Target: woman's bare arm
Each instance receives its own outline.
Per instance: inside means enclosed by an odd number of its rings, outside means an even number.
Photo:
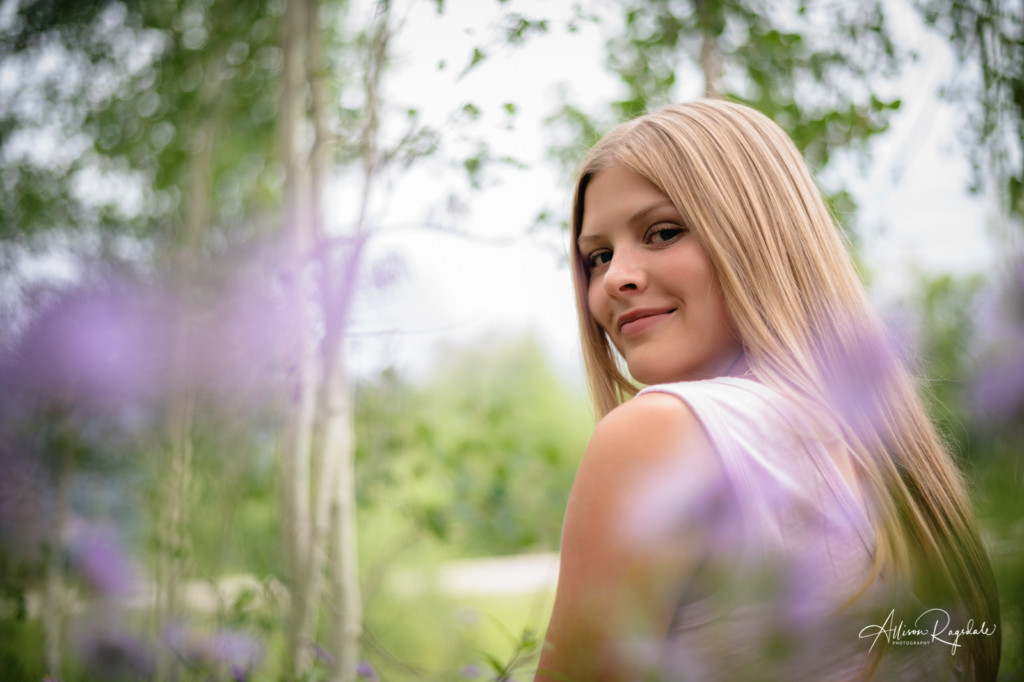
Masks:
[[[664,638],[679,596],[704,551],[699,520],[687,513],[692,502],[721,476],[721,465],[691,408],[674,396],[655,393],[636,397],[609,413],[598,425],[584,455],[568,502],[562,537],[560,572],[554,608],[536,680],[614,680],[631,678],[642,672],[645,644],[658,645]]]

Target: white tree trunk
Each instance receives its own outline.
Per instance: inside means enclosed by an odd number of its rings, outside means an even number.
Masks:
[[[321,602],[327,586],[330,640],[327,647],[335,662],[331,679],[346,682],[355,678],[362,631],[362,608],[359,583],[354,472],[354,438],[352,392],[344,356],[344,332],[366,235],[365,218],[373,182],[378,171],[379,90],[390,38],[389,3],[381,3],[369,36],[364,75],[365,105],[359,139],[363,164],[364,185],[352,242],[341,260],[324,231],[321,200],[334,139],[325,119],[328,105],[319,0],[290,0],[285,13],[284,66],[281,108],[282,150],[285,164],[287,227],[292,256],[289,274],[291,305],[301,329],[289,407],[289,423],[283,453],[285,526],[292,590],[290,645],[294,677],[300,677],[311,669],[311,643],[316,636]],[[308,292],[306,275],[315,257],[319,259],[319,293]],[[319,344],[315,341],[308,307],[315,301],[322,334]],[[299,141],[313,140],[308,156]],[[309,109],[304,108],[308,86]]]
[[[337,478],[335,459],[329,441],[329,418],[325,416],[326,395],[332,371],[332,360],[325,345],[337,336],[336,322],[325,308],[325,292],[331,281],[328,264],[323,257],[326,241],[323,226],[322,189],[325,177],[329,147],[324,120],[325,110],[321,36],[319,28],[319,9],[317,0],[301,0],[304,4],[305,78],[310,94],[309,122],[313,133],[313,145],[307,160],[309,223],[312,244],[316,244],[321,259],[319,276],[320,290],[317,299],[325,337],[318,347],[318,360],[322,374],[316,405],[313,446],[310,465],[312,490],[309,510],[310,518],[310,543],[307,549],[305,570],[307,607],[304,612],[303,631],[315,637],[319,617],[328,547],[327,535],[329,492]]]
[[[700,49],[700,64],[704,79],[704,96],[708,98],[720,97],[722,93],[721,83],[722,77],[722,56],[717,44],[718,38],[718,33],[713,26],[713,18],[711,14],[715,10],[709,10],[707,0],[694,0],[694,8],[698,15],[702,30],[702,39]]]
[[[330,566],[332,604],[331,647],[339,661],[331,682],[348,682],[353,679],[358,661],[362,631],[362,607],[358,569],[354,455],[355,449],[352,396],[344,366],[339,362],[335,367],[331,380],[330,403],[328,413],[330,439],[335,457],[337,475],[331,502],[331,519],[334,560]]]
[[[280,101],[280,137],[285,176],[285,235],[288,245],[285,279],[293,340],[287,403],[287,423],[282,452],[282,493],[283,529],[290,587],[290,604],[288,650],[294,678],[303,677],[311,666],[314,617],[308,615],[317,605],[310,601],[310,556],[313,548],[310,489],[311,483],[311,458],[315,420],[318,371],[309,286],[312,235],[309,173],[302,142],[306,124],[304,111],[307,4],[301,0],[291,0],[286,7],[282,35],[283,67]]]
[[[313,511],[313,543],[309,557],[309,598],[314,605],[321,602],[326,568],[330,578],[328,609],[331,637],[327,647],[335,660],[331,679],[348,681],[355,678],[362,627],[362,612],[359,582],[354,496],[354,444],[352,391],[345,365],[344,332],[354,291],[364,237],[361,222],[357,227],[357,233],[340,267],[328,248],[329,240],[323,229],[321,194],[326,178],[331,139],[326,120],[325,69],[317,0],[307,0],[307,73],[310,95],[310,120],[313,130],[313,146],[310,157],[311,215],[315,238],[321,249],[320,298],[324,335],[320,345],[323,374],[317,414],[318,425],[314,466],[317,474]],[[307,626],[312,632],[316,627],[318,608],[307,611]],[[365,211],[365,198],[359,212]]]

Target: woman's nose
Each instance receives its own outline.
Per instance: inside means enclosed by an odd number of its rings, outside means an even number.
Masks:
[[[606,291],[610,296],[617,296],[628,293],[642,291],[646,284],[646,275],[642,267],[624,255],[616,253],[613,257],[605,273],[603,280]]]

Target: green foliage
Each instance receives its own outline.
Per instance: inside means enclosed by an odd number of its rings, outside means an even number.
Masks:
[[[477,679],[500,679],[503,674],[528,670],[540,648],[538,634],[550,612],[550,593],[454,597],[437,589],[437,575],[446,560],[481,554],[556,549],[566,497],[593,422],[583,397],[567,390],[551,371],[536,340],[527,338],[515,342],[486,340],[472,350],[452,349],[427,378],[411,385],[392,371],[358,387],[356,416],[360,543],[366,612],[365,655],[384,678],[411,678],[417,675],[451,680],[471,670]]]
[[[609,42],[607,65],[626,85],[627,97],[612,104],[619,121],[672,102],[683,60],[721,60],[721,82],[716,84],[714,71],[704,64],[705,90],[714,90],[755,107],[778,122],[789,133],[814,168],[825,167],[833,150],[856,143],[885,129],[886,113],[899,107],[899,100],[882,100],[872,92],[878,76],[894,73],[899,56],[892,40],[880,2],[813,9],[800,3],[766,12],[761,3],[742,0],[658,0],[639,7],[624,1],[625,29],[623,35]],[[701,55],[698,49],[712,51],[712,56]]]
[[[430,382],[418,387],[403,385],[394,374],[385,374],[377,385],[362,385],[357,396],[358,489],[362,505],[399,505],[422,530],[473,554],[509,553],[532,548],[556,549],[566,495],[593,422],[581,397],[569,393],[552,374],[535,340],[527,339],[517,344],[455,355],[449,364],[439,366]]]
[[[276,161],[276,124],[280,51],[277,46],[280,3],[270,1],[193,3],[184,8],[172,3],[56,3],[39,1],[20,3],[12,30],[0,38],[0,57],[13,71],[16,85],[0,109],[0,152],[10,153],[40,139],[58,139],[63,147],[85,148],[67,163],[41,155],[21,156],[17,166],[8,159],[0,176],[4,242],[23,237],[30,246],[38,232],[96,230],[174,243],[183,240],[188,211],[210,204],[214,226],[238,227],[244,219],[272,209],[280,200],[280,181]],[[84,192],[83,182],[141,192],[142,204],[122,204],[123,191]],[[48,58],[57,60],[60,68],[36,75]],[[211,201],[195,193],[210,191]],[[197,185],[195,173],[206,173]]]
[[[505,31],[505,38],[506,42],[512,45],[523,45],[531,35],[541,35],[547,33],[549,28],[549,23],[546,19],[531,20],[519,14],[513,13],[505,17],[506,28]]]
[[[770,10],[757,0],[657,0],[641,3],[630,0],[618,0],[625,29],[607,42],[606,67],[623,82],[624,96],[610,103],[609,113],[588,114],[564,99],[558,112],[549,121],[561,141],[552,146],[552,155],[568,173],[573,171],[599,134],[617,123],[677,101],[684,85],[692,93],[694,80],[707,92],[748,104],[774,119],[793,139],[813,170],[823,170],[837,150],[863,148],[867,139],[887,129],[889,116],[900,107],[900,99],[879,96],[878,77],[893,74],[904,56],[895,46],[881,2],[830,5],[791,3]],[[837,188],[834,201],[846,204],[849,196]]]
[[[3,671],[3,679],[13,682],[25,682],[41,680],[45,678],[43,647],[43,634],[39,621],[13,620],[6,614],[0,613],[0,671]]]
[[[241,411],[244,407],[222,401],[218,404],[206,404],[193,425],[193,469],[194,483],[190,491],[189,537],[191,542],[195,576],[214,581],[218,576],[247,573],[259,576],[284,575],[281,553],[278,465],[276,459],[278,415],[267,409]],[[155,468],[148,483],[156,489],[162,485],[159,468]]]
[[[450,593],[441,583],[446,560],[465,554],[465,549],[426,533],[412,524],[402,504],[360,506],[360,551],[365,609],[363,655],[385,679],[499,679],[497,667],[527,672],[537,650],[537,634],[547,623],[554,591],[545,589],[507,594]]]
[[[977,394],[982,373],[993,359],[1002,359],[1001,337],[986,346],[980,342],[977,315],[982,290],[980,279],[940,276],[921,279],[919,292],[910,303],[916,320],[919,357],[917,371],[925,389],[926,405],[964,470],[996,578],[1002,614],[1003,648],[999,679],[1018,679],[1024,671],[1024,618],[1024,554],[1024,528],[1019,521],[1024,515],[1024,459],[1024,437],[1019,414],[1009,420],[996,420],[979,408]],[[998,325],[1009,328],[1009,339],[1021,330],[1013,328],[1020,320],[1000,320]],[[1006,378],[1019,394],[1022,378],[1019,374]],[[1019,356],[1021,347],[1017,344],[1009,351]]]
[[[485,52],[478,47],[475,47],[469,62],[460,75],[460,77],[464,76],[485,60],[487,56]]]
[[[975,174],[973,186],[979,188],[986,173],[993,172],[1005,201],[1004,206],[1011,215],[1024,216],[1024,100],[1024,18],[1018,5],[997,0],[916,0],[915,5],[927,23],[949,41],[960,60],[961,69],[977,70],[975,78],[957,77],[944,91],[945,96],[965,109],[973,141],[967,149]]]
[[[102,154],[127,160],[128,166],[142,173],[155,200],[146,204],[162,208],[152,219],[184,225],[189,203],[203,200],[189,183],[198,154],[208,154],[212,162],[208,180],[217,213],[212,216],[215,226],[236,223],[245,215],[267,209],[280,201],[275,155],[277,80],[280,68],[277,3],[263,2],[245,3],[212,3],[208,8],[183,12],[169,5],[143,4],[138,18],[145,30],[158,34],[163,47],[151,64],[134,75],[87,115],[84,127]]]
[[[977,278],[957,279],[949,274],[930,278],[920,278],[919,291],[912,305],[920,329],[918,351],[919,358],[917,370],[926,383],[924,393],[929,412],[953,446],[958,449],[969,447],[970,436],[963,418],[970,413],[967,391],[970,376],[975,304],[981,283]]]
[[[542,611],[533,608],[537,595],[521,594],[487,598],[452,598],[433,591],[413,596],[376,593],[368,604],[364,656],[381,675],[382,679],[445,679],[505,680],[524,679],[533,673],[542,643],[538,628],[544,627],[549,608]],[[425,614],[426,618],[410,617],[410,614]]]
[[[496,675],[496,680],[509,680],[524,667],[537,664],[535,658],[539,657],[544,640],[536,631],[530,628],[525,628],[516,639],[512,655],[507,659],[499,659],[493,656],[488,656],[488,661]]]

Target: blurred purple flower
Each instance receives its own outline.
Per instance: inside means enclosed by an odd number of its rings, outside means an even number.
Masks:
[[[313,647],[315,658],[325,664],[329,667],[334,668],[336,665],[336,660],[325,648],[314,642],[312,645]]]
[[[869,324],[854,325],[844,333],[841,346],[827,347],[823,342],[815,350],[817,364],[823,371],[829,407],[840,420],[862,439],[878,432],[885,420],[879,409],[877,397],[887,389],[908,354],[908,347],[913,345],[908,338],[909,326],[891,314],[884,329],[874,327]]]
[[[998,421],[1009,421],[1024,412],[1024,263],[1012,271],[999,287],[982,297],[977,323],[978,347],[975,352],[982,358],[972,386],[970,395],[971,403],[980,416]]]
[[[83,284],[59,294],[38,312],[14,345],[4,382],[20,404],[29,398],[45,403],[55,401],[102,409],[143,404],[166,397],[169,390],[188,388],[241,397],[282,367],[301,316],[287,309],[268,265],[257,262],[243,269],[227,284],[216,289],[166,291],[145,283],[108,280]]]
[[[401,256],[397,252],[391,251],[369,263],[369,279],[372,286],[377,289],[384,289],[393,285],[406,273],[407,267]]]
[[[467,679],[474,679],[480,677],[483,672],[483,668],[478,664],[470,664],[462,667],[459,672],[460,677]]]
[[[108,524],[90,524],[80,521],[72,524],[69,533],[68,548],[72,563],[92,591],[103,597],[115,598],[128,596],[134,592],[136,585],[136,572],[134,564],[121,543],[115,528]]]
[[[226,670],[236,679],[246,679],[250,671],[262,661],[264,654],[263,646],[258,639],[247,634],[230,631],[218,631],[211,633],[200,632],[181,625],[173,625],[165,628],[164,641],[169,647],[188,664]]]
[[[1019,351],[1006,353],[1001,357],[989,361],[977,372],[971,394],[971,402],[974,408],[982,417],[994,419],[998,421],[1009,421],[1015,416],[1024,412],[1024,339],[1020,339]]]
[[[378,679],[375,669],[368,661],[361,661],[356,668],[357,675],[361,678],[373,681]]]
[[[62,294],[35,318],[16,344],[12,354],[16,368],[12,377],[19,399],[70,400],[86,405],[96,402],[102,404],[131,404],[159,394],[163,382],[166,339],[166,303],[163,298],[139,285],[120,282],[105,282],[81,286]]]
[[[739,555],[744,541],[743,509],[736,504],[726,477],[717,477],[709,482],[708,477],[690,469],[685,462],[674,460],[645,481],[623,515],[622,521],[629,530],[632,551],[641,556],[658,554],[664,550],[664,538],[674,536],[682,524],[702,532],[702,539],[720,555]]]
[[[270,380],[284,364],[296,334],[297,325],[304,323],[300,316],[286,307],[280,291],[276,290],[268,267],[263,268],[257,263],[244,270],[222,291],[211,297],[204,306],[195,310],[190,321],[186,342],[188,351],[182,371],[191,377],[197,387],[218,395],[228,394],[235,399],[253,395],[253,389]]]

